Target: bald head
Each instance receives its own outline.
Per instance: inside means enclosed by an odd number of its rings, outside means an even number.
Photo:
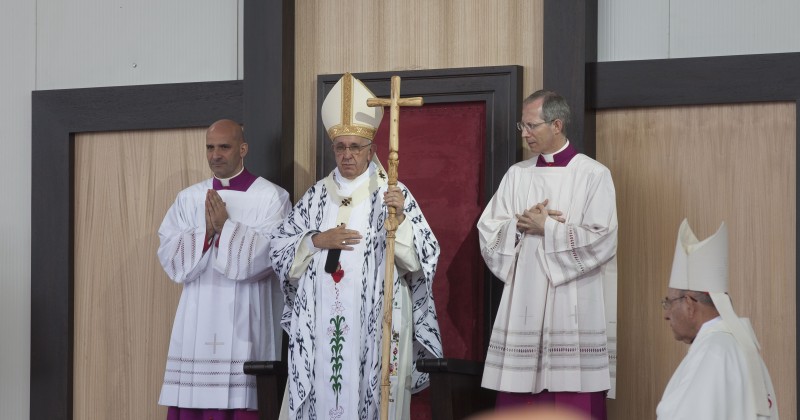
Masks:
[[[243,129],[240,124],[235,121],[228,119],[222,119],[213,123],[207,130],[207,137],[212,134],[219,136],[226,136],[239,143],[244,143]]]
[[[248,150],[248,146],[244,139],[242,127],[237,122],[227,119],[222,119],[214,123],[207,129],[206,138],[207,158],[211,169],[217,178],[229,178],[235,175],[241,171],[243,167],[243,159]]]

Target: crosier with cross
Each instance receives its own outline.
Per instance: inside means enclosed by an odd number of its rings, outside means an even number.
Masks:
[[[392,322],[394,259],[394,252],[395,234],[398,224],[395,215],[395,207],[388,206],[388,218],[385,224],[387,231],[386,257],[385,268],[382,340],[381,387],[381,420],[388,420],[389,399],[390,387],[389,373]],[[390,124],[388,170],[388,186],[392,187],[397,185],[399,159],[398,151],[399,147],[399,111],[401,106],[422,106],[424,100],[420,97],[406,98],[400,99],[400,76],[391,76],[391,98],[387,100],[374,98],[366,100],[369,107],[390,106]]]

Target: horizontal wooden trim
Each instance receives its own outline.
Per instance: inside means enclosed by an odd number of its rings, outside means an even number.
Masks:
[[[778,54],[743,55],[734,56],[591,63],[587,71],[588,87],[588,107],[596,110],[618,108],[763,102],[794,101],[800,98],[800,53],[783,53]]]

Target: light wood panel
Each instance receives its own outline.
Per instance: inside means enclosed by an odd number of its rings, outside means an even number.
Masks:
[[[543,0],[486,0],[440,1],[418,0],[398,1],[346,0],[298,1],[296,5],[295,138],[295,196],[300,196],[316,180],[314,135],[317,121],[316,75],[339,73],[469,67],[518,64],[524,66],[524,92],[529,93],[541,87],[542,61],[542,18]]]
[[[671,375],[688,349],[687,345],[675,341],[658,302],[666,293],[679,223],[686,216],[699,238],[705,238],[715,232],[722,220],[727,223],[729,232],[730,290],[737,314],[750,317],[762,346],[762,352],[775,386],[782,419],[796,419],[796,265],[795,261],[796,243],[796,112],[794,103],[756,104],[601,111],[597,113],[597,158],[611,169],[617,191],[619,226],[619,328],[617,386],[618,399],[610,404],[609,419],[655,419],[655,408]]]
[[[163,376],[172,323],[181,289],[165,275],[156,257],[158,243],[157,230],[167,210],[180,190],[211,175],[204,154],[205,130],[201,129],[92,133],[76,135],[75,143],[74,346],[74,419],[105,419],[166,418],[166,409],[157,405]]]

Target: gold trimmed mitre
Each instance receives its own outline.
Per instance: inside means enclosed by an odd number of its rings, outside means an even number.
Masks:
[[[322,121],[331,140],[343,135],[355,135],[372,141],[383,116],[383,107],[367,107],[367,99],[377,98],[364,84],[349,73],[345,73],[326,96],[323,102],[321,112]]]
[[[721,293],[728,293],[728,237],[726,225],[723,221],[717,232],[703,241],[699,241],[689,226],[688,221],[684,219],[679,229],[675,253],[669,287],[675,289]]]

